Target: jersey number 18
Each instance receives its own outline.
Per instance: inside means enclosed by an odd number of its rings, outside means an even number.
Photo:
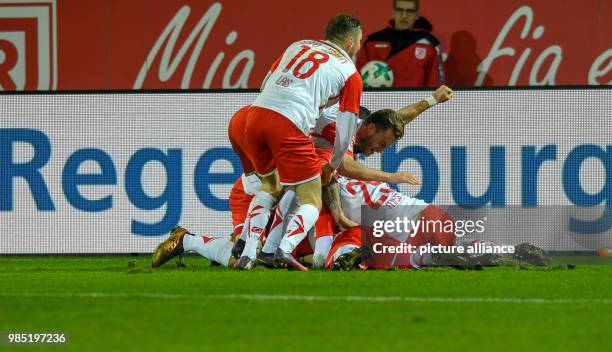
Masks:
[[[329,60],[329,55],[325,53],[317,51],[311,51],[309,55],[304,58],[296,64],[297,61],[306,53],[311,50],[311,47],[306,45],[301,45],[302,49],[292,58],[283,70],[284,73],[289,72],[293,68],[292,74],[299,79],[304,79],[308,78],[313,75],[315,71],[319,68],[319,66]],[[305,72],[300,72],[301,70],[307,63],[312,63],[312,66]]]

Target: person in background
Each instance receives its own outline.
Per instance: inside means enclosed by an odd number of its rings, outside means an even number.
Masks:
[[[444,73],[439,42],[437,38],[431,34],[433,27],[425,18],[419,16],[419,0],[393,0],[393,18],[390,22],[390,26],[368,36],[358,55],[357,66],[359,70],[370,61],[385,61],[393,71],[394,78],[393,87],[425,87],[438,86],[444,82]]]

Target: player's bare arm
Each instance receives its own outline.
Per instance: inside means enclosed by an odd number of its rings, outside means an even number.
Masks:
[[[341,229],[346,229],[357,226],[359,225],[346,217],[342,209],[339,184],[333,179],[329,184],[323,187],[322,192],[322,196],[323,202],[327,207],[332,215],[336,223]]]
[[[325,186],[325,185],[329,184],[332,179],[333,173],[336,170],[328,163],[322,165],[321,183]]]
[[[343,176],[363,181],[379,181],[387,183],[394,183],[398,184],[405,183],[413,185],[417,185],[420,184],[417,177],[407,172],[402,172],[390,173],[383,171],[370,168],[358,162],[348,155],[345,155],[338,169],[338,173]]]
[[[431,96],[426,99],[399,109],[398,112],[402,117],[405,123],[408,124],[422,113],[431,107],[435,106],[437,104],[443,103],[451,99],[453,95],[453,91],[448,87],[444,85],[442,85],[433,92]]]

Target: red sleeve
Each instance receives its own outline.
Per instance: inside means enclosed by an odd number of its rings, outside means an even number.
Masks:
[[[347,150],[345,154],[349,156],[355,160],[354,147],[356,143],[356,139],[354,135],[353,138],[351,142],[351,144]]]
[[[339,112],[351,112],[359,116],[360,106],[360,99],[363,90],[363,86],[362,79],[358,71],[356,71],[348,78],[340,94],[340,99]]]
[[[281,57],[280,55],[272,65],[269,72],[274,72],[280,63],[281,60],[283,56],[282,54]]]
[[[322,131],[322,133],[321,137],[328,141],[331,145],[333,145],[336,137],[336,125],[335,123],[331,123],[324,127]]]
[[[269,71],[264,78],[263,82],[262,80],[261,88],[263,91],[263,88],[267,82],[267,81],[270,76],[276,69],[279,65],[282,59],[283,55],[281,55],[272,65]]]

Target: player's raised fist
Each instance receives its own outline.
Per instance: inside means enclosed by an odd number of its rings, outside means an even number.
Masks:
[[[438,103],[442,103],[447,101],[451,99],[453,95],[453,91],[448,87],[444,85],[441,85],[441,86],[437,88],[435,92],[432,94]]]

